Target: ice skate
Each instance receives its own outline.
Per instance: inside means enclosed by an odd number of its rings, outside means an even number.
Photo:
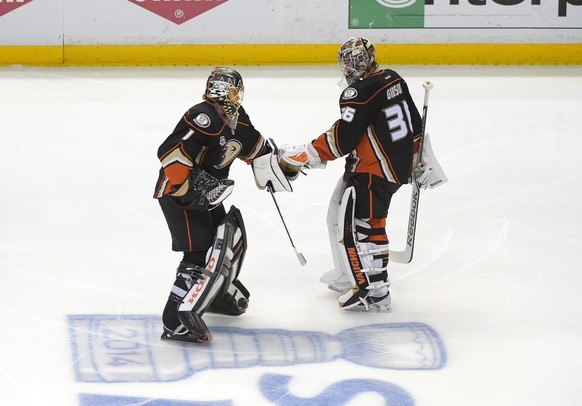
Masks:
[[[163,340],[168,340],[185,342],[196,343],[203,343],[211,341],[213,338],[204,321],[197,315],[195,315],[196,323],[196,331],[191,331],[182,324],[174,330],[171,330],[164,326],[164,330],[160,338]]]
[[[359,295],[359,290],[356,288],[347,289],[341,292],[338,296],[338,301],[341,308],[348,311],[358,311],[381,312],[389,312],[391,309],[391,296],[387,286],[382,289],[372,289],[367,295],[363,296]],[[353,299],[357,296],[357,300]]]

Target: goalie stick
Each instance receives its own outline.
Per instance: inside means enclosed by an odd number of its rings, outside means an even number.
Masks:
[[[299,261],[302,266],[306,265],[307,262],[303,254],[298,251],[294,243],[287,226],[280,209],[276,199],[274,195],[274,189],[270,180],[267,183],[267,188],[272,198],[275,205],[284,227],[287,234],[290,242]],[[269,137],[269,142],[273,150],[273,154],[278,155],[278,148],[273,139]]]
[[[409,214],[409,218],[407,230],[406,245],[404,251],[389,251],[389,256],[390,260],[399,263],[409,263],[412,261],[414,248],[416,228],[418,215],[420,192],[421,189],[420,184],[416,179],[415,172],[413,169],[412,174],[412,193]],[[429,92],[433,88],[433,84],[429,81],[425,81],[422,86],[425,90],[423,108],[423,114],[421,124],[421,128],[420,143],[418,155],[418,164],[422,163],[422,156],[425,132],[428,107]]]
[[[306,265],[307,262],[305,258],[302,253],[299,252],[295,246],[283,217],[276,199],[275,198],[272,186],[271,187],[270,182],[267,187],[271,195],[276,207],[283,224],[286,231],[291,244],[299,261],[302,266]]]

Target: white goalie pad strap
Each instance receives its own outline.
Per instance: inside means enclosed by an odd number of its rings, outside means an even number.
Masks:
[[[419,183],[420,187],[424,189],[428,188],[432,189],[442,185],[448,181],[448,180],[437,159],[432,149],[429,135],[428,133],[424,136],[422,155],[422,162],[420,166],[415,169],[416,182]]]
[[[292,186],[280,167],[278,158],[276,154],[272,152],[259,157],[253,160],[252,165],[254,175],[256,184],[259,189],[263,190],[270,185],[275,193],[283,191],[292,192]]]
[[[377,242],[365,242],[364,240],[373,234],[373,230],[369,223],[364,219],[355,218],[354,221],[356,232],[356,245],[358,254],[360,257],[363,267],[362,272],[373,273],[381,272],[387,270],[388,264],[389,247],[388,244],[381,244]],[[379,232],[381,230],[373,229]]]

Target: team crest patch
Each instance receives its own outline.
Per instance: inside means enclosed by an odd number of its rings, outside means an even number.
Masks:
[[[349,88],[345,89],[342,95],[342,98],[346,100],[352,99],[356,97],[357,97],[358,93],[357,90],[351,87],[347,87]]]
[[[219,142],[220,145],[223,146],[226,144],[226,140],[224,136],[221,136]]]
[[[205,128],[209,127],[209,126],[211,122],[209,116],[203,113],[200,113],[195,119],[196,125],[197,123],[200,127]]]
[[[223,148],[223,153],[221,161],[218,165],[215,165],[215,168],[220,169],[227,167],[238,155],[242,149],[242,144],[238,140],[232,139],[227,142],[227,143]]]

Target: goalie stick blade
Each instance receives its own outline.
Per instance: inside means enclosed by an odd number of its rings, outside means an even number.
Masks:
[[[400,263],[410,263],[412,259],[412,251],[407,249],[403,251],[389,251],[389,260],[393,262]]]
[[[301,266],[305,266],[307,263],[306,259],[305,258],[302,253],[298,252],[296,248],[295,251],[295,252],[301,265]]]

